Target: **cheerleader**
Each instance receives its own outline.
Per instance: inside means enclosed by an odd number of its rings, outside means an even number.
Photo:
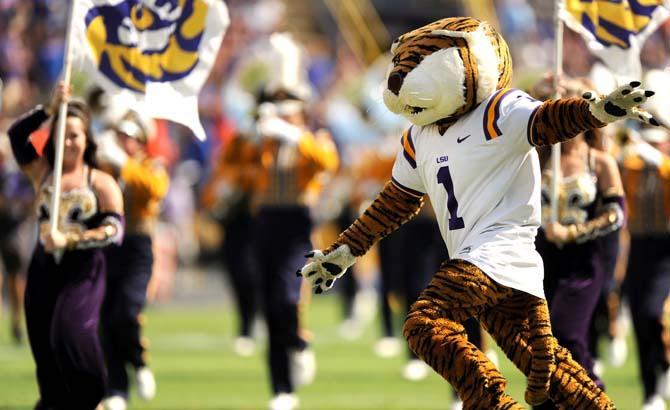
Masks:
[[[55,113],[61,101],[67,101],[70,89],[61,83],[57,89],[49,107],[39,106],[18,119],[8,131],[15,159],[36,190],[40,233],[28,270],[25,300],[25,307],[28,336],[35,363],[40,398],[35,409],[73,409],[90,410],[96,407],[104,395],[107,376],[98,331],[99,315],[104,296],[106,264],[103,248],[121,241],[123,234],[123,198],[117,182],[109,175],[97,169],[95,159],[96,147],[90,128],[89,108],[82,102],[72,101],[68,104],[62,168],[62,188],[57,230],[50,232],[49,225],[54,159],[54,136],[58,123],[53,121],[43,157],[38,154],[30,139],[30,135]]]

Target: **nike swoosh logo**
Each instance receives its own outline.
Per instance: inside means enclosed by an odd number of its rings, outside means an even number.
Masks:
[[[472,135],[468,134],[467,136],[460,138],[459,136],[457,139],[457,143],[460,143],[464,141]]]

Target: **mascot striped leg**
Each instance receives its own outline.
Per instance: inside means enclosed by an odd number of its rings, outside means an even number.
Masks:
[[[531,346],[532,358],[530,371],[526,374],[528,378],[527,387],[525,395],[525,401],[532,405],[540,405],[549,399],[549,393],[551,377],[556,368],[555,361],[555,340],[552,334],[549,313],[547,304],[545,300],[534,297],[525,298],[526,303],[518,308],[528,312],[529,331],[532,342]]]
[[[567,350],[558,345],[550,332],[546,302],[528,294],[497,284],[472,264],[462,261],[450,261],[444,264],[409,313],[403,330],[411,349],[454,386],[464,403],[464,409],[484,408],[489,409],[523,409],[520,405],[504,393],[506,382],[498,370],[475,346],[468,342],[461,322],[472,316],[477,316],[483,325],[514,363],[528,378],[527,401],[537,402],[549,397],[561,408],[580,409],[614,409],[612,402],[591,380],[583,369],[572,360]]]
[[[485,307],[495,302],[500,295],[511,294],[511,290],[499,285],[492,281],[471,264],[449,262],[444,264],[409,312],[404,328],[404,334],[408,341],[411,349],[454,387],[463,401],[464,409],[524,409],[514,399],[505,394],[506,381],[502,375],[484,354],[468,340],[464,329],[461,323],[473,316],[477,316]]]
[[[529,322],[523,309],[533,299],[539,299],[519,291],[514,291],[514,295],[501,303],[485,310],[479,317],[482,326],[489,332],[511,361],[526,375],[530,375],[532,366],[532,352]],[[609,398],[590,378],[585,370],[571,358],[570,353],[564,348],[558,345],[552,336],[555,348],[554,355],[556,363],[556,368],[551,377],[549,396],[558,407],[564,409],[615,409],[614,405]]]
[[[464,328],[461,323],[473,316],[474,309],[451,309],[446,311],[437,304],[425,299],[417,301],[405,324],[404,333],[409,342],[411,349],[454,387],[463,402],[463,409],[524,409],[512,397],[505,394],[506,380],[491,361],[476,346],[469,342]]]

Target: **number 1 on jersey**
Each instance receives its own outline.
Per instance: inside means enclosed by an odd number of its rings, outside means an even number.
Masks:
[[[444,166],[439,169],[437,176],[437,181],[444,186],[447,192],[447,206],[450,217],[448,221],[449,223],[449,230],[456,230],[465,228],[463,218],[457,216],[458,212],[458,203],[454,193],[453,183],[449,169],[449,166]]]

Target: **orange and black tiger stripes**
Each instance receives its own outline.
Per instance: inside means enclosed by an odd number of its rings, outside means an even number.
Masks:
[[[496,45],[495,49],[497,53],[497,57],[499,70],[499,80],[497,85],[497,89],[501,89],[509,87],[511,84],[511,79],[513,71],[513,65],[511,59],[511,55],[507,43],[501,39],[502,38],[489,27],[488,27],[487,33],[491,39],[492,38]]]
[[[579,98],[565,98],[567,99],[550,100],[545,102],[537,108],[531,116],[529,120],[527,137],[530,144],[536,146],[544,146],[553,144],[568,140],[574,137],[580,133],[588,130],[605,126],[605,124],[596,119],[590,112],[588,102]]]
[[[402,225],[418,214],[424,203],[423,197],[406,191],[389,181],[367,209],[351,226],[341,233],[336,242],[325,251],[326,254],[344,244],[348,245],[353,256],[359,256],[364,255],[374,243],[398,229]]]
[[[554,340],[552,335],[548,307],[545,300],[537,298],[529,298],[526,306],[519,307],[528,311],[529,331],[529,341],[531,346],[532,360],[529,373],[528,374],[527,387],[525,394],[525,401],[532,405],[539,405],[548,400],[551,376],[556,369],[554,351]]]
[[[427,35],[436,30],[445,30],[469,32],[476,30],[480,26],[481,22],[479,20],[469,17],[463,17],[459,18],[442,19],[409,32],[399,37],[397,41],[400,44],[410,39]]]
[[[506,380],[482,351],[469,342],[462,323],[471,317],[476,316],[487,306],[497,304],[502,296],[512,294],[512,289],[500,285],[491,280],[473,265],[462,261],[446,261],[409,311],[403,330],[411,350],[421,358],[454,387],[462,401],[464,409],[523,409],[514,399],[505,394]]]
[[[469,47],[460,47],[458,51],[463,63],[466,68],[465,73],[465,80],[464,84],[465,94],[465,105],[454,114],[459,116],[464,114],[470,110],[471,108],[476,106],[477,91],[478,87],[477,84],[478,74],[479,76],[478,68],[475,56],[471,52]],[[467,111],[464,111],[466,107],[469,107]]]
[[[405,335],[411,349],[454,387],[462,401],[464,409],[524,409],[514,399],[505,394],[506,380],[482,351],[468,341],[466,332],[461,323],[474,313],[469,309],[456,308],[444,311],[429,300],[421,299],[415,303],[404,327]]]
[[[546,301],[525,293],[496,283],[474,265],[462,260],[451,260],[444,263],[408,314],[403,331],[411,349],[435,370],[452,384],[468,409],[482,408],[523,408],[504,393],[505,381],[487,357],[470,343],[461,324],[475,315],[512,362],[529,378],[526,399],[529,403],[537,403],[548,397],[561,408],[580,409],[615,409],[614,405],[607,396],[588,376],[585,370],[571,358],[567,350],[559,346],[551,334]]]
[[[554,352],[556,367],[550,378],[549,397],[558,408],[575,409],[615,409],[614,405],[607,395],[592,381],[585,370],[576,362],[572,358],[568,350],[555,343]],[[490,308],[479,316],[480,322],[513,363],[526,375],[530,375],[533,357],[526,318],[521,316],[524,312],[514,313],[511,306]],[[530,295],[519,293],[515,298],[524,298]]]
[[[469,306],[482,307],[497,303],[499,298],[507,292],[511,295],[511,289],[502,286],[491,280],[485,275],[488,280],[483,280],[481,270],[471,263],[464,263],[458,260],[451,260],[443,263],[431,282],[421,295],[438,302],[444,294],[445,290],[449,290],[450,298],[449,296],[448,306],[444,306],[445,309],[449,307],[464,307]]]
[[[389,76],[393,74],[400,74],[396,78],[404,79],[424,58],[435,52],[453,47],[457,48],[465,69],[463,89],[465,90],[465,104],[451,115],[434,122],[438,127],[438,131],[442,134],[463,115],[469,112],[478,105],[477,96],[479,71],[476,59],[471,50],[466,39],[462,37],[449,35],[439,30],[458,32],[471,32],[481,28],[494,45],[497,56],[499,75],[497,89],[507,88],[511,84],[512,66],[510,53],[506,43],[493,29],[490,25],[473,18],[464,17],[443,19],[403,35],[396,40],[393,61],[394,67]]]

